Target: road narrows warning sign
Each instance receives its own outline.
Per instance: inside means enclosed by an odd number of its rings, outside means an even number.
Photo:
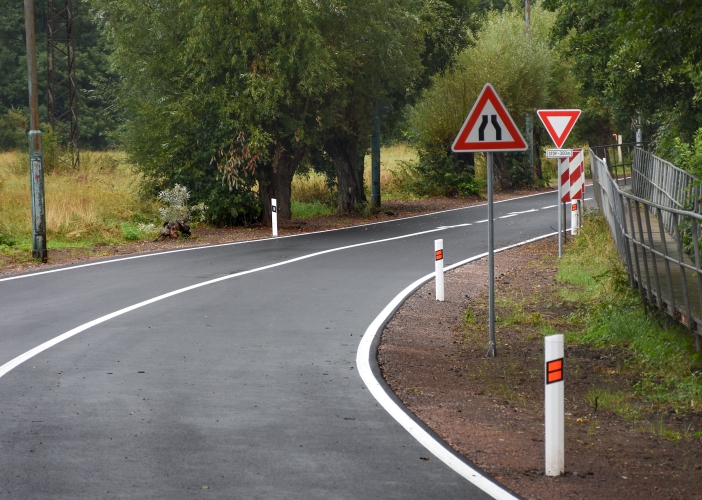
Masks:
[[[491,152],[524,151],[528,146],[506,108],[500,99],[492,85],[488,83],[485,85],[457,136],[452,146],[452,152]]]
[[[557,148],[561,149],[574,125],[581,114],[581,110],[577,109],[556,109],[554,110],[537,110],[538,115],[544,125]]]

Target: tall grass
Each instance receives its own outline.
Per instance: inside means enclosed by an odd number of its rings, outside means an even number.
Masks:
[[[409,146],[400,143],[394,145],[381,147],[381,195],[383,200],[395,200],[416,199],[416,195],[412,194],[410,187],[414,179],[412,173],[407,164],[418,159],[416,150]],[[364,186],[366,187],[367,195],[370,198],[371,176],[371,159],[370,155],[366,155],[364,162]]]
[[[45,176],[47,237],[50,246],[79,246],[92,244],[98,241],[114,242],[122,239],[120,224],[126,221],[156,221],[154,203],[141,200],[138,191],[139,177],[127,162],[124,154],[112,152],[82,152],[80,165],[77,169],[55,168]],[[0,161],[0,233],[10,237],[21,247],[30,246],[31,232],[31,217],[28,156],[21,153],[1,153]]]
[[[673,407],[677,410],[699,409],[702,404],[702,355],[694,350],[694,333],[670,319],[655,309],[646,307],[636,292],[631,288],[605,221],[601,215],[590,215],[586,219],[582,232],[568,248],[559,263],[558,280],[575,286],[582,290],[576,294],[580,303],[584,304],[586,329],[582,332],[569,335],[570,341],[608,348],[625,349],[630,355],[629,366],[638,376],[637,393],[651,403]]]

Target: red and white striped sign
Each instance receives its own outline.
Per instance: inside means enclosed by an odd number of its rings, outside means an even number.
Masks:
[[[573,149],[573,155],[569,158],[563,158],[559,160],[559,184],[561,199],[562,202],[568,202],[575,200],[583,199],[585,188],[584,161],[583,149]]]

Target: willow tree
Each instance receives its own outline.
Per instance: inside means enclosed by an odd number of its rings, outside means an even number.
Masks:
[[[100,0],[101,13],[115,49],[113,63],[122,80],[118,103],[125,108],[127,120],[123,128],[125,143],[134,158],[154,185],[177,181],[191,188],[200,184],[211,186],[216,176],[221,188],[214,199],[230,212],[255,214],[257,208],[253,196],[256,182],[263,221],[270,222],[270,198],[277,198],[281,218],[290,218],[290,186],[294,172],[320,127],[317,109],[323,104],[323,97],[340,84],[333,60],[317,25],[324,11],[314,0],[196,0],[189,2],[146,2],[134,0]],[[224,189],[229,190],[229,199],[222,200]],[[213,195],[210,186],[209,199],[199,200],[209,203]]]
[[[518,10],[493,11],[488,14],[482,27],[471,35],[472,43],[458,55],[456,62],[451,70],[433,78],[433,84],[412,109],[410,116],[410,126],[417,139],[420,156],[425,170],[449,178],[457,175],[455,162],[450,156],[450,147],[485,83],[492,83],[517,124],[523,128],[525,115],[539,108],[552,107],[568,107],[576,95],[576,88],[568,70],[568,61],[549,42],[549,34],[555,20],[555,14],[533,5],[531,12],[530,42],[525,37],[523,13]],[[496,157],[496,177],[502,189],[510,187],[511,181],[503,157]]]

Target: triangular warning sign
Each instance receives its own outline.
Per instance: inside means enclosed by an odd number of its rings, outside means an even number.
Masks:
[[[558,109],[556,110],[538,110],[537,113],[552,139],[557,148],[561,149],[574,125],[581,114],[581,110],[577,109]]]
[[[490,152],[523,151],[528,147],[516,125],[492,85],[488,83],[484,87],[457,136],[452,147],[453,152]]]

